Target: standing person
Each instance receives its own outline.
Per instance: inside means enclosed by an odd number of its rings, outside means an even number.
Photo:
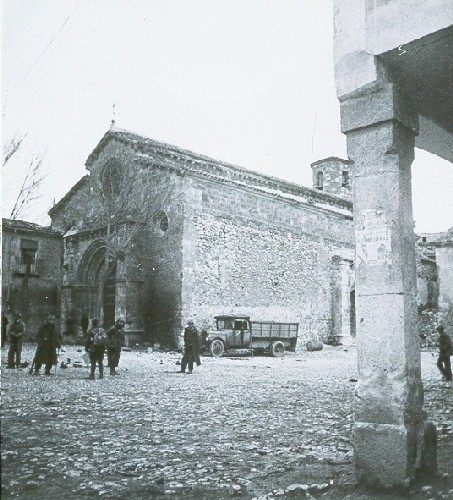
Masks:
[[[199,365],[199,344],[198,331],[194,324],[193,320],[188,320],[188,325],[185,329],[184,334],[184,353],[181,364],[181,368],[180,372],[185,374],[186,366],[188,365],[189,370],[188,373],[192,374],[194,361]]]
[[[37,376],[43,363],[45,366],[45,375],[51,375],[51,366],[57,364],[57,354],[56,350],[61,347],[60,338],[56,330],[55,323],[55,316],[49,315],[39,329],[36,339],[38,345],[34,360],[35,368],[34,374]]]
[[[125,335],[124,330],[125,322],[123,318],[118,318],[114,326],[110,328],[107,332],[107,346],[108,362],[110,370],[110,375],[118,375],[116,369],[118,366],[121,353],[121,349],[124,344],[125,340]]]
[[[107,337],[104,329],[99,326],[99,319],[92,319],[92,328],[87,333],[85,345],[85,349],[89,354],[91,369],[88,379],[93,380],[95,379],[96,362],[99,366],[99,379],[103,379],[103,362],[105,349],[107,342]]]
[[[448,381],[452,381],[452,373],[450,357],[453,353],[453,349],[452,342],[449,336],[446,334],[443,326],[439,325],[437,328],[438,336],[439,354],[437,362],[437,366],[445,379]]]
[[[10,326],[8,333],[9,342],[8,361],[7,368],[10,369],[19,368],[21,360],[21,355],[22,349],[23,339],[25,332],[25,326],[22,320],[21,314],[15,312],[13,322]]]
[[[81,319],[80,326],[81,326],[84,337],[86,337],[88,331],[89,323],[89,318],[86,312],[84,312]]]
[[[1,335],[1,348],[3,349],[4,345],[5,347],[7,336],[7,326],[9,323],[9,321],[5,313],[3,312],[2,313]]]

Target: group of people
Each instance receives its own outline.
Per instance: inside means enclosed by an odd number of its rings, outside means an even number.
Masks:
[[[116,369],[118,366],[121,353],[121,349],[124,344],[125,338],[124,330],[125,322],[121,317],[117,319],[115,325],[106,331],[99,325],[99,319],[92,319],[92,327],[87,330],[85,342],[85,350],[88,352],[90,361],[90,373],[87,379],[94,380],[95,378],[96,365],[98,365],[99,373],[99,378],[103,379],[104,369],[103,363],[106,348],[107,349],[108,365],[110,371],[110,375],[118,375]]]
[[[107,349],[108,365],[111,375],[116,375],[122,348],[125,341],[125,334],[124,330],[125,322],[122,317],[117,319],[114,326],[106,331],[101,327],[98,319],[94,318],[90,329],[88,329],[89,323],[83,325],[85,337],[85,349],[89,355],[90,369],[89,380],[95,380],[96,364],[99,370],[99,378],[102,379],[104,374],[104,356]],[[39,375],[41,367],[45,366],[45,375],[51,375],[51,367],[57,364],[57,351],[61,346],[61,336],[57,333],[55,323],[55,316],[49,315],[40,327],[36,336],[37,348],[32,367],[32,373]],[[20,313],[15,313],[7,331],[9,346],[7,368],[12,369],[21,365],[21,359],[22,345],[26,330]],[[193,371],[194,363],[200,366],[200,344],[198,332],[193,321],[189,320],[184,332],[184,353],[181,363],[180,373],[186,373],[186,367],[190,375]],[[438,335],[439,355],[437,361],[437,367],[446,381],[452,381],[452,373],[450,357],[453,353],[452,341],[445,331],[444,327],[440,325],[437,329]],[[3,314],[2,321],[2,329],[6,330],[7,318]]]
[[[99,324],[99,320],[95,318],[92,322],[92,327],[85,332],[85,349],[89,355],[90,365],[90,374],[88,378],[92,381],[95,377],[96,364],[99,368],[99,378],[103,378],[103,362],[105,353],[107,349],[108,363],[111,375],[118,375],[116,370],[119,363],[122,347],[125,341],[125,335],[124,331],[125,321],[121,318],[117,319],[115,325],[106,331]],[[61,335],[56,331],[55,316],[49,314],[46,319],[41,325],[36,336],[37,347],[30,372],[38,376],[42,366],[45,366],[45,375],[51,375],[52,366],[57,365],[58,359],[58,351],[61,347]],[[7,369],[19,368],[21,364],[22,345],[26,330],[20,313],[15,313],[11,324],[7,330],[7,334],[9,341],[8,362]],[[6,326],[4,316],[2,326]]]

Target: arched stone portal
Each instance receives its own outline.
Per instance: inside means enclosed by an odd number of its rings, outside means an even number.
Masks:
[[[83,292],[77,301],[82,310],[86,310],[90,318],[97,317],[106,326],[110,326],[114,324],[115,318],[116,274],[117,270],[115,262],[106,262],[107,248],[107,243],[103,240],[95,240],[86,251],[81,260],[78,271],[78,280],[81,286]]]

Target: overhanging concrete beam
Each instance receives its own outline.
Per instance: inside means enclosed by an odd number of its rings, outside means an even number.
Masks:
[[[453,135],[424,116],[420,115],[419,120],[419,134],[416,138],[415,143],[416,147],[437,155],[453,164]]]

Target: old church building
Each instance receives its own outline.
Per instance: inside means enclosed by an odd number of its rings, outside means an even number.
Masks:
[[[294,322],[300,325],[299,336],[301,340],[354,335],[354,293],[353,270],[354,245],[349,161],[331,158],[312,164],[314,189],[304,187],[216,160],[135,134],[112,126],[86,160],[87,173],[50,211],[52,230],[64,234],[64,252],[61,297],[61,325],[79,324],[81,316],[98,317],[108,327],[120,316],[126,319],[131,335],[168,345],[176,345],[187,318],[192,318],[201,328],[212,324],[214,315],[237,314],[250,316],[252,320]]]

